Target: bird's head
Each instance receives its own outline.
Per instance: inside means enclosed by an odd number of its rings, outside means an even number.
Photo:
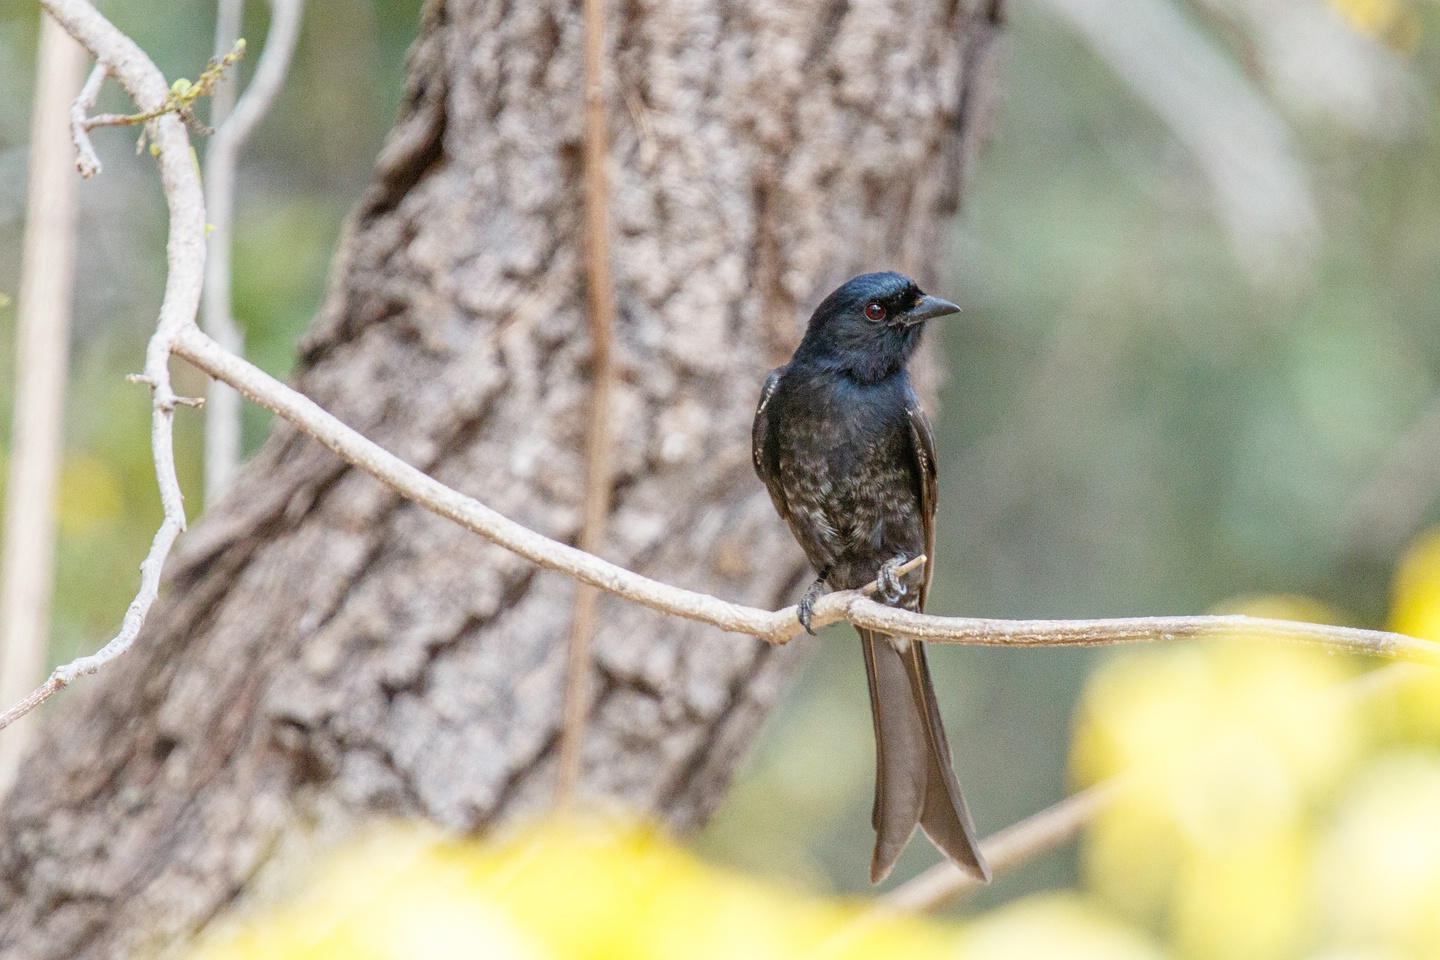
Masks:
[[[796,355],[837,367],[863,382],[882,379],[900,370],[918,345],[926,321],[960,312],[960,308],[945,300],[925,294],[911,278],[893,271],[858,275],[835,290],[815,309]]]

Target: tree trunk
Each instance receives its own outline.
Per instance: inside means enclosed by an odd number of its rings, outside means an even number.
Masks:
[[[6,957],[119,957],[164,948],[191,934],[271,872],[365,819],[401,813],[466,831],[545,807],[552,789],[573,585],[411,505],[283,424],[170,563],[168,589],[133,653],[55,709],[0,816],[0,952]],[[615,492],[606,556],[649,575],[759,606],[791,602],[808,571],[749,467],[749,425],[763,373],[786,357],[816,299],[853,272],[891,266],[933,279],[994,84],[991,49],[999,13],[936,0],[699,0],[686,4],[612,0],[607,34],[618,296]],[[578,2],[451,0],[429,6],[411,59],[409,99],[341,246],[329,299],[303,347],[297,385],[345,421],[444,481],[559,540],[577,536],[588,387],[581,231],[582,30]],[[596,695],[584,753],[583,794],[610,796],[687,829],[709,815],[795,663],[795,654],[605,598],[596,639]]]

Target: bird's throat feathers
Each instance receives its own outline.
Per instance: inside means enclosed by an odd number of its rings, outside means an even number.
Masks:
[[[908,361],[920,344],[922,329],[919,325],[910,327],[852,328],[847,325],[831,325],[820,332],[813,323],[795,353],[792,364],[813,370],[840,373],[862,384],[873,384],[889,378],[904,370]]]

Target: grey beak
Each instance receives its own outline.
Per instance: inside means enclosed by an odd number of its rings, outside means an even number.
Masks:
[[[914,307],[904,313],[901,321],[908,326],[918,324],[932,319],[960,313],[961,309],[956,305],[946,300],[925,294]]]

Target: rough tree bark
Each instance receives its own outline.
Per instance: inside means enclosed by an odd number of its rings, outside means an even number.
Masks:
[[[168,572],[169,586],[135,652],[54,710],[0,817],[0,952],[6,957],[119,957],[179,943],[289,860],[367,817],[406,813],[468,831],[545,805],[552,786],[573,586],[392,495],[316,444],[281,425],[232,490],[186,537]],[[829,286],[862,269],[893,266],[933,279],[967,165],[991,107],[998,8],[940,0],[692,0],[613,0],[608,31],[617,282],[616,494],[606,553],[613,560],[676,583],[763,606],[790,602],[805,570],[748,464],[748,428],[761,376],[794,346],[806,312]],[[447,0],[429,5],[411,59],[409,97],[340,249],[329,299],[303,347],[297,385],[339,416],[409,460],[526,524],[563,540],[578,533],[588,355],[580,237],[581,27],[578,1]],[[614,797],[687,828],[709,815],[794,663],[793,653],[604,599],[596,641],[598,680],[581,792]]]

